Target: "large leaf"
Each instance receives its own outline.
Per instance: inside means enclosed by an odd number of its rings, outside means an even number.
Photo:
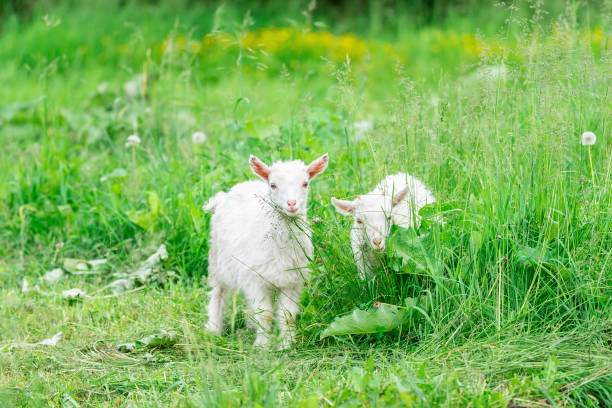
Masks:
[[[156,333],[145,337],[139,340],[134,341],[117,345],[117,350],[124,353],[128,353],[133,352],[139,349],[150,348],[165,348],[173,346],[178,340],[178,336],[173,332],[171,332],[161,329]]]
[[[162,207],[161,202],[157,193],[153,191],[147,192],[148,205],[149,209],[147,210],[130,210],[126,213],[129,220],[133,223],[139,226],[145,230],[148,230],[152,228],[159,217],[160,216]]]
[[[19,115],[32,109],[37,107],[40,102],[46,98],[42,96],[38,98],[31,101],[11,104],[0,107],[0,122],[10,122]]]
[[[527,246],[519,245],[516,251],[515,255],[517,262],[525,266],[532,266],[532,267],[557,264],[557,265],[562,264],[560,259],[551,255],[545,247],[531,247]]]
[[[97,274],[103,270],[107,261],[106,259],[98,259],[90,260],[71,258],[64,258],[63,263],[63,269],[70,273],[74,275],[78,275]]]
[[[383,304],[379,307],[367,311],[356,309],[349,315],[337,318],[320,334],[321,338],[335,335],[358,334],[377,333],[390,331],[399,326],[407,319],[408,314],[405,309],[401,309],[396,306]]]
[[[432,273],[439,273],[441,270],[441,262],[439,257],[436,253],[432,235],[429,233],[422,235],[417,235],[414,229],[399,229],[392,239],[392,248],[398,256],[404,259],[404,264],[411,264],[419,271],[428,271]]]
[[[459,212],[463,210],[459,203],[454,201],[449,202],[442,203],[440,202],[434,202],[426,205],[420,208],[418,212],[419,216],[423,218],[429,218],[433,217],[437,215],[443,215],[447,213]]]

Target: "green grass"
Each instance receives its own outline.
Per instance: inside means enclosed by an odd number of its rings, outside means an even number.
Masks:
[[[0,406],[478,406],[612,406],[612,189],[610,29],[605,7],[561,10],[555,2],[544,19],[533,19],[527,6],[513,12],[495,7],[491,18],[454,14],[427,26],[404,10],[389,27],[381,27],[376,9],[365,25],[359,17],[315,10],[312,20],[293,5],[283,12],[255,8],[249,21],[240,5],[215,13],[215,7],[125,6],[58,7],[36,11],[31,18],[10,16],[2,23],[0,43],[0,222]],[[268,161],[284,158],[310,159],[330,153],[330,168],[313,183],[309,207],[316,253],[301,310],[297,347],[283,354],[251,348],[254,333],[246,327],[241,298],[235,298],[226,318],[230,326],[222,339],[204,333],[209,218],[200,207],[215,192],[252,177],[246,160],[251,152]],[[349,248],[350,221],[333,210],[330,197],[350,198],[370,190],[385,174],[404,170],[425,180],[443,205],[445,224],[427,223],[417,231],[395,231],[374,276],[360,282]],[[240,48],[236,42],[252,31],[287,25],[288,16],[296,22],[295,33],[325,32],[311,21],[324,20],[333,34],[354,30],[370,52],[349,62],[324,48],[285,47],[276,52]],[[422,311],[390,333],[319,339],[320,333],[336,317],[381,302],[404,306],[406,298],[417,298]],[[134,268],[164,243],[170,257],[162,264],[163,280],[126,293],[112,294],[107,285]],[[48,270],[62,266],[67,258],[108,259],[105,267],[89,275],[69,275],[53,285],[38,279]],[[123,354],[116,345],[135,341],[162,329],[178,335],[174,343]],[[214,26],[229,43],[190,53],[179,47],[183,41],[201,42]],[[133,98],[126,96],[125,83],[146,72],[147,86]],[[89,296],[73,303],[62,298],[61,291],[81,287]],[[28,346],[60,332],[64,335],[56,347]],[[581,146],[580,135],[588,129],[598,136],[594,147]],[[373,120],[373,131],[358,135],[354,123]],[[202,129],[207,135],[206,144],[193,145],[191,134]],[[143,141],[134,149],[123,146],[133,132]],[[481,73],[504,65],[504,74],[485,79]],[[482,56],[471,54],[472,37],[482,44]],[[23,278],[39,290],[21,292]],[[385,52],[387,42],[397,54]]]

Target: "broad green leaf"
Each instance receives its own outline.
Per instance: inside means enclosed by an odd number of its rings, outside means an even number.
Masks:
[[[178,337],[175,333],[160,329],[158,332],[133,342],[123,343],[116,346],[117,350],[123,353],[128,353],[133,352],[139,349],[154,348],[170,347],[178,342]]]
[[[161,211],[161,202],[157,193],[153,191],[147,192],[148,210],[135,210],[133,209],[128,211],[127,214],[128,219],[133,223],[139,226],[145,230],[149,230],[153,226],[155,222],[158,218]]]
[[[404,259],[404,263],[413,265],[418,271],[428,271],[434,273],[439,273],[441,269],[440,259],[435,252],[435,247],[430,233],[422,235],[417,235],[413,229],[401,229],[393,236],[392,247],[397,255]]]
[[[128,353],[133,352],[136,348],[136,343],[132,342],[128,342],[130,343],[126,343],[117,345],[117,350],[123,353]]]
[[[161,202],[158,195],[155,191],[150,191],[146,194],[148,194],[148,200],[150,211],[150,212],[154,214],[158,214],[161,210]]]
[[[11,104],[5,105],[0,108],[0,121],[9,122],[15,118],[20,114],[26,112],[31,109],[36,108],[41,101],[45,99],[45,96],[41,96],[31,101]]]
[[[470,234],[470,242],[471,246],[474,251],[478,251],[482,246],[483,239],[483,235],[481,231],[471,231]]]
[[[147,230],[153,225],[154,219],[151,212],[147,211],[139,210],[130,210],[127,212],[127,216],[130,221],[145,230]]]
[[[525,266],[537,266],[557,264],[561,263],[559,259],[550,255],[545,247],[536,247],[536,248],[527,246],[519,245],[516,251],[515,255],[517,262]]]
[[[137,342],[144,347],[169,347],[173,345],[177,342],[177,337],[175,333],[169,332],[162,329],[159,333],[153,334],[143,338]]]
[[[441,213],[457,211],[462,211],[462,207],[460,206],[458,202],[451,201],[445,203],[435,202],[428,204],[424,206],[419,209],[418,213],[420,217],[425,218],[431,217],[437,215]]]
[[[406,320],[407,314],[405,310],[393,305],[384,305],[383,303],[380,307],[366,311],[357,309],[350,314],[346,316],[336,318],[321,334],[321,338],[337,335],[377,333],[390,331],[402,324]]]

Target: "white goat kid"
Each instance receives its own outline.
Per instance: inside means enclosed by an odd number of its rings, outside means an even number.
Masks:
[[[306,224],[307,201],[310,181],[326,169],[329,155],[325,154],[307,166],[301,161],[276,162],[270,167],[254,156],[250,156],[250,168],[264,181],[248,181],[235,185],[228,193],[218,192],[203,208],[212,213],[208,283],[212,288],[209,301],[207,329],[218,334],[223,331],[223,314],[227,298],[233,289],[239,289],[244,295],[257,323],[257,333],[255,345],[266,345],[269,341],[268,335],[272,327],[273,313],[272,295],[277,290],[279,294],[276,309],[277,321],[283,337],[280,348],[287,348],[294,340],[294,322],[305,279],[308,274],[307,267],[312,256],[313,248]]]
[[[392,224],[405,228],[420,224],[418,212],[422,207],[435,201],[435,197],[420,180],[405,173],[400,173],[388,176],[377,185],[374,190],[351,201],[332,198],[332,203],[341,214],[354,216],[354,223],[350,234],[352,251],[359,271],[359,277],[363,280],[370,271],[372,264],[376,257],[375,253],[384,251],[387,238]]]

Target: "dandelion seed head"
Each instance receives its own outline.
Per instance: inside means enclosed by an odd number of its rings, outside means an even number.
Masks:
[[[373,122],[369,120],[363,120],[365,121],[360,121],[353,124],[355,135],[358,138],[360,138],[364,135],[373,130],[374,126]]]
[[[590,146],[595,144],[596,140],[596,136],[593,132],[587,131],[582,134],[581,139],[581,144],[584,146]]]
[[[141,140],[138,135],[134,134],[135,135],[130,135],[127,139],[125,146],[127,148],[136,146],[140,144],[141,142]]]
[[[196,131],[198,132],[193,133],[192,138],[192,142],[195,144],[201,144],[205,143],[206,139],[206,135],[205,133],[201,131]]]
[[[354,127],[357,132],[364,132],[371,131],[373,128],[373,122],[368,120],[363,120],[365,121],[361,121],[354,123]]]
[[[108,82],[103,82],[99,84],[97,88],[96,88],[98,93],[101,94],[106,93],[109,87],[109,86]]]
[[[134,99],[138,97],[142,94],[143,86],[144,88],[145,76],[142,74],[138,74],[129,81],[125,82],[123,87],[127,97],[131,99]]]

